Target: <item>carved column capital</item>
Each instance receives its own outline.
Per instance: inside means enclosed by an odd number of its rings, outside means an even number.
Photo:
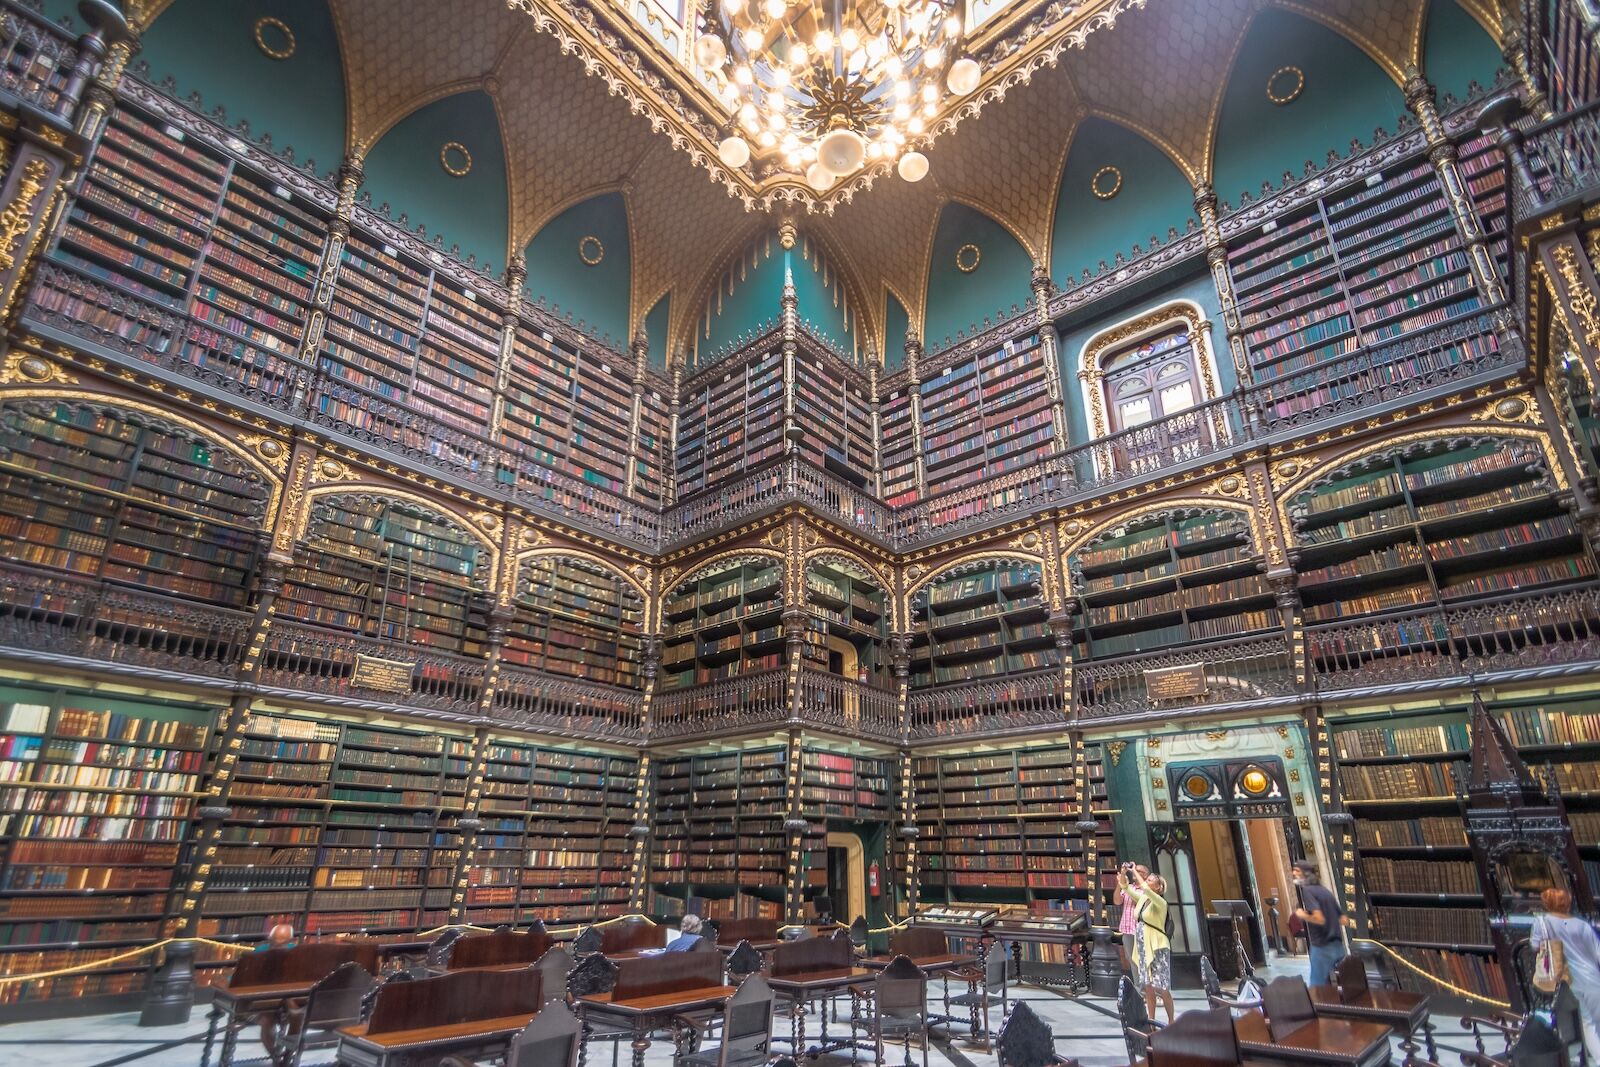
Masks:
[[[896,632],[889,635],[888,643],[891,671],[896,679],[902,681],[909,677],[910,655],[913,635],[905,632]]]
[[[510,295],[509,303],[512,308],[516,308],[521,302],[522,289],[527,277],[527,268],[525,254],[519,251],[511,255],[506,270],[504,280]]]

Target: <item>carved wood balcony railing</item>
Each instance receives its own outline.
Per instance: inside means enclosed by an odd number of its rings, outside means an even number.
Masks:
[[[420,706],[460,714],[475,714],[488,663],[484,660],[277,619],[268,630],[258,676],[261,684],[340,698]],[[365,688],[351,684],[358,656],[412,664],[408,691]]]
[[[717,681],[701,686],[657,694],[652,705],[651,737],[658,739],[784,722],[788,717],[787,671],[780,668]]]
[[[1577,110],[1528,128],[1521,133],[1522,149],[1527,161],[1526,171],[1513,166],[1509,183],[1514,222],[1520,224],[1540,215],[1550,206],[1600,189],[1600,101],[1594,101]]]
[[[897,694],[826,672],[809,669],[802,671],[802,723],[833,727],[850,733],[882,740],[897,740],[902,737]]]
[[[894,513],[874,496],[793,455],[777,458],[736,479],[726,481],[683,500],[666,511],[661,522],[661,542],[664,549],[686,544],[785,503],[804,503],[883,543],[891,543]]]
[[[68,118],[67,113],[73,103],[63,92],[78,58],[77,45],[62,28],[52,23],[41,13],[9,5],[0,14],[0,90],[59,118]]]
[[[642,695],[637,691],[574,679],[559,678],[507,665],[502,667],[497,688],[493,696],[491,718],[497,724],[524,729],[637,743],[643,736]]]
[[[242,661],[253,619],[250,613],[209,606],[99,582],[0,564],[0,646],[55,657],[73,657],[218,678],[232,678]]]
[[[1600,658],[1600,584],[1542,594],[1501,597],[1460,605],[1398,613],[1384,618],[1320,624],[1306,628],[1306,654],[1316,690],[1325,694],[1366,689],[1419,689],[1461,679],[1506,673],[1559,675],[1592,668]]]
[[[1264,703],[1291,701],[1299,697],[1294,661],[1283,633],[1250,638],[1241,638],[1080,663],[1075,666],[1076,711],[1081,720]],[[1158,687],[1153,690],[1151,672],[1192,669],[1194,673],[1186,679],[1192,695],[1163,700]]]
[[[1067,721],[1063,680],[1061,669],[1048,669],[1006,677],[948,685],[912,692],[908,699],[909,736],[913,739],[950,737],[1058,724],[1065,727]]]

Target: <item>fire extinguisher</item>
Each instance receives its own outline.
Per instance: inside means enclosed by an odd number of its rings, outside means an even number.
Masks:
[[[876,898],[881,895],[881,875],[879,863],[875,859],[868,867],[867,875],[868,889],[870,896]]]

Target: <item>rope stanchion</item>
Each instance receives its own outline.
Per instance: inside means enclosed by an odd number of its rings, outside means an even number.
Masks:
[[[1504,1010],[1511,1010],[1510,1003],[1479,994],[1454,985],[1424,970],[1402,956],[1388,946],[1369,938],[1350,938],[1353,943],[1375,946],[1392,959],[1419,976],[1457,995]]]

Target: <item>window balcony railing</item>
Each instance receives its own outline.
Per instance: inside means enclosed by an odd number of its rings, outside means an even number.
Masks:
[[[716,681],[706,685],[656,694],[652,702],[651,735],[657,739],[715,732],[784,722],[790,717],[787,684],[788,672],[779,668]]]
[[[20,6],[8,5],[0,12],[0,90],[59,119],[68,119],[73,100],[64,93],[79,55],[77,45],[61,27],[52,23],[41,13]]]

